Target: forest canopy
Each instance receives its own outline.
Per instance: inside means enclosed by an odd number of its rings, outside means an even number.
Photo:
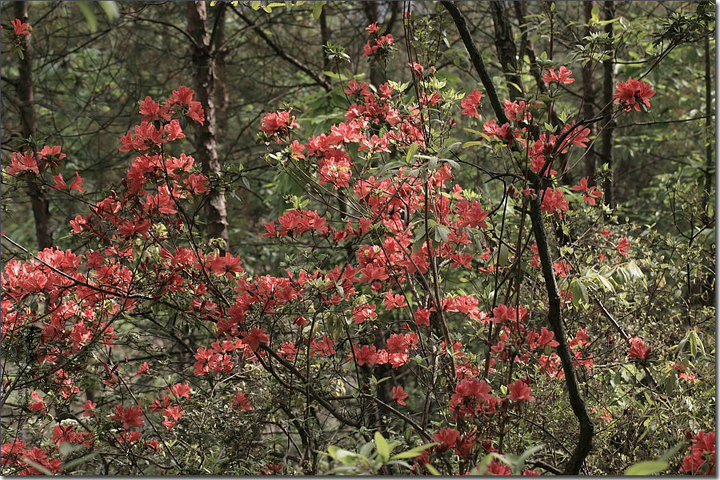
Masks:
[[[2,2],[2,94],[1,371],[1,463],[3,475],[326,475],[545,475],[715,475],[715,287],[715,6],[713,2],[381,1]]]

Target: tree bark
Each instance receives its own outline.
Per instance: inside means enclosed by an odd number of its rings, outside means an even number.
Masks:
[[[386,81],[384,69],[379,60],[374,55],[369,62],[370,70],[370,83],[376,86],[380,85]],[[366,17],[369,24],[375,23],[379,23],[379,17],[378,2],[374,1],[367,2],[363,2],[363,6]]]
[[[31,35],[21,35],[23,57],[20,61],[19,70],[19,76],[16,88],[20,106],[21,134],[24,139],[31,140],[29,143],[33,150],[37,148],[32,142],[37,130],[34,103],[34,89],[32,71],[32,56]],[[27,193],[30,199],[34,217],[37,243],[40,250],[53,246],[53,234],[50,221],[49,200],[46,190],[43,186],[41,177],[27,175]],[[28,23],[28,2],[19,1],[14,3],[15,11],[15,17],[19,19],[24,23]]]
[[[225,60],[227,53],[227,48],[225,45],[225,22],[227,9],[225,3],[221,2],[215,8],[216,12],[215,25],[211,40],[215,59],[215,91],[216,113],[217,130],[216,135],[221,138],[226,125],[227,117],[226,113],[229,102],[229,96],[226,83],[226,67]]]
[[[188,33],[193,40],[191,48],[191,55],[193,68],[194,86],[198,100],[202,104],[205,115],[205,124],[197,126],[194,141],[197,155],[202,165],[203,173],[209,176],[213,187],[208,197],[205,209],[205,218],[209,238],[222,238],[225,242],[225,249],[229,249],[227,213],[224,188],[219,184],[222,178],[222,171],[217,151],[217,134],[215,92],[216,67],[215,56],[212,46],[210,32],[208,28],[206,2],[187,2]]]
[[[502,69],[506,80],[508,84],[509,97],[513,101],[522,94],[522,84],[521,79],[518,73],[517,54],[516,46],[513,37],[512,29],[506,9],[504,0],[492,1],[490,7],[493,20],[495,35],[495,44]]]
[[[589,60],[582,66],[583,110],[582,108],[584,119],[590,119],[595,117],[595,88],[593,75],[594,67],[594,62]],[[597,169],[597,156],[594,147],[592,144],[586,153],[586,174],[589,180],[589,185],[595,185],[595,177]],[[591,0],[583,3],[584,13],[584,18],[587,26],[584,31],[585,36],[590,36],[594,29],[589,25],[592,14],[592,9],[595,4],[595,0]],[[597,128],[595,123],[588,125],[591,131],[590,136],[595,136],[597,133]]]
[[[611,46],[611,50],[607,59],[603,61],[603,104],[604,106],[602,138],[602,148],[600,156],[601,162],[607,166],[606,178],[603,186],[604,194],[604,201],[610,208],[614,209],[616,205],[614,191],[614,171],[613,138],[615,123],[613,116],[613,98],[615,78],[614,71],[614,46]],[[615,11],[615,7],[614,2],[610,0],[603,3],[604,20],[610,20],[614,17]],[[613,24],[611,23],[605,25],[605,31],[608,35],[609,42],[613,42]]]
[[[712,172],[715,165],[715,159],[713,153],[713,135],[714,115],[712,99],[713,83],[711,73],[710,39],[708,34],[705,38],[704,50],[705,70],[705,113],[706,117],[705,121],[706,133],[705,140],[706,144],[705,173],[703,188],[702,203],[703,221],[708,224],[711,220],[709,214],[709,207],[712,190]]]
[[[326,71],[330,68],[330,61],[325,49],[330,39],[331,34],[329,28],[327,24],[327,15],[326,10],[324,5],[319,18],[321,34],[322,53],[323,61],[323,66]]]

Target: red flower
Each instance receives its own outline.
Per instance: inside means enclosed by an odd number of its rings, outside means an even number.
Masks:
[[[375,22],[365,27],[366,32],[367,31],[371,33],[369,34],[371,34],[375,33],[379,31],[379,28],[377,22]]]
[[[165,409],[162,413],[163,417],[166,419],[162,421],[162,425],[168,430],[172,429],[176,424],[179,419],[184,415],[184,411],[181,406],[173,406]]]
[[[253,328],[248,332],[244,332],[243,342],[249,346],[251,350],[256,351],[261,343],[268,344],[270,339],[268,334],[263,329],[259,328]]]
[[[253,410],[253,408],[250,404],[244,393],[240,391],[238,391],[232,400],[233,408],[237,409],[241,411],[246,410]]]
[[[680,472],[695,474],[715,475],[715,432],[706,433],[701,429],[696,435],[692,436],[689,449],[691,454],[683,458],[683,465]],[[687,432],[686,436],[690,437],[693,432]]]
[[[81,415],[84,417],[90,417],[94,415],[93,411],[97,406],[98,405],[90,400],[87,400],[82,406],[83,411],[85,412]]]
[[[484,123],[483,126],[484,133],[491,137],[496,137],[504,142],[509,143],[513,140],[514,134],[512,129],[509,123],[505,123],[502,125],[498,125],[497,121],[493,120],[489,120]]]
[[[542,349],[546,346],[555,347],[560,344],[554,340],[554,332],[548,330],[544,327],[542,327],[540,336],[538,342],[539,345]]]
[[[627,237],[623,237],[619,242],[616,248],[620,255],[627,258],[628,254],[627,250],[630,248],[631,244],[628,240]]]
[[[207,192],[208,188],[209,182],[206,176],[202,174],[190,174],[187,179],[184,180],[184,182],[188,187],[189,190],[192,194],[197,195]]]
[[[634,337],[629,340],[631,345],[628,354],[629,358],[637,358],[643,361],[647,360],[648,357],[652,349],[649,346],[645,345],[642,339],[638,337]]]
[[[510,392],[507,396],[507,398],[513,401],[523,401],[521,400],[533,401],[536,399],[530,395],[531,391],[530,387],[522,380],[518,380],[512,384],[508,386],[508,391]]]
[[[532,120],[532,116],[528,109],[528,105],[523,101],[514,101],[512,102],[506,99],[504,102],[504,110],[506,115],[509,120],[530,122]]]
[[[169,120],[170,117],[168,113],[165,108],[161,108],[159,104],[150,97],[146,96],[144,100],[140,102],[139,112],[142,116],[140,121],[155,121],[160,119],[161,116],[165,120]]]
[[[12,156],[10,168],[8,170],[8,174],[13,175],[25,171],[31,171],[36,175],[40,175],[38,163],[32,152],[27,152],[23,155],[15,151]]]
[[[441,430],[433,436],[438,444],[435,448],[438,452],[443,452],[455,447],[460,433],[454,429],[446,428]]]
[[[228,253],[223,256],[217,256],[213,258],[209,265],[212,272],[219,275],[225,274],[224,275],[229,278],[233,278],[235,273],[239,273],[245,271],[240,266],[242,262],[239,257],[235,257]]]
[[[353,323],[358,324],[377,318],[377,314],[375,311],[376,305],[366,304],[359,307],[356,307],[353,311]]]
[[[129,432],[123,431],[116,436],[117,441],[121,443],[133,443],[141,438],[141,433],[138,431],[133,431]]]
[[[424,325],[426,326],[430,326],[430,313],[437,310],[433,306],[430,310],[422,309],[418,307],[415,312],[415,325],[418,326]]]
[[[295,116],[290,117],[290,110],[287,111],[278,111],[274,113],[269,113],[262,119],[260,130],[265,133],[268,137],[275,135],[279,142],[279,137],[288,133],[291,128],[299,128],[299,126],[295,121]]]
[[[484,474],[501,475],[511,475],[512,471],[510,466],[495,458],[488,466]]]
[[[187,384],[182,384],[178,383],[169,388],[170,392],[177,397],[190,398],[191,387]]]
[[[400,405],[405,406],[406,404],[404,400],[408,397],[408,395],[404,390],[402,386],[394,386],[392,390],[393,394],[393,400],[397,402]]]
[[[84,193],[84,189],[82,187],[84,180],[79,174],[80,173],[76,172],[76,177],[71,184],[69,188],[69,190],[76,190],[81,193]]]
[[[327,336],[324,336],[319,340],[312,339],[310,346],[310,356],[319,355],[323,357],[334,355],[336,352],[334,348],[335,342]]]
[[[649,83],[635,79],[630,77],[627,82],[619,82],[614,93],[615,103],[621,105],[625,111],[629,111],[633,109],[637,111],[645,110],[650,107],[649,99],[653,97],[656,92],[651,87]]]
[[[110,417],[113,420],[123,422],[123,427],[126,429],[132,426],[139,427],[144,424],[141,407],[139,405],[135,408],[130,407],[126,408],[121,405],[115,405],[116,414]]]
[[[466,416],[471,417],[475,416],[481,413],[489,413],[495,411],[495,406],[500,399],[494,397],[490,394],[491,388],[484,380],[480,381],[476,378],[465,378],[456,385],[455,393],[451,396],[450,409],[456,417],[461,418]]]
[[[483,210],[479,202],[473,200],[472,206],[469,209],[464,217],[464,222],[467,226],[472,227],[478,227],[482,229],[487,229],[487,225],[484,220],[489,216],[488,212]]]
[[[473,91],[462,100],[461,99],[462,114],[470,118],[479,118],[479,114],[477,108],[479,105],[482,97],[482,93],[475,88]]]
[[[383,303],[388,311],[395,308],[399,308],[406,307],[407,305],[405,298],[402,294],[393,294],[392,289],[386,292],[385,299]]]
[[[38,393],[34,390],[31,395],[32,400],[35,400],[30,404],[29,408],[31,411],[36,412],[40,411],[42,413],[46,412],[46,406],[43,399],[39,397]]]
[[[566,278],[568,274],[572,268],[572,266],[566,262],[562,260],[553,263],[554,273],[562,278]]]
[[[416,62],[411,62],[407,64],[411,67],[411,68],[413,72],[417,77],[422,78],[424,69],[423,65],[420,64]]]
[[[186,137],[182,131],[182,127],[177,119],[173,119],[168,124],[163,127],[167,135],[166,141],[173,141],[177,139],[181,139]]]
[[[551,83],[553,82],[565,84],[571,84],[576,80],[569,76],[572,75],[572,71],[568,69],[564,66],[560,66],[560,67],[557,73],[553,69],[549,69],[545,74],[542,79],[546,83]]]
[[[390,278],[386,271],[385,267],[372,264],[369,264],[359,270],[362,275],[360,279],[361,282],[372,283],[375,281],[382,281]]]
[[[589,204],[594,206],[596,202],[594,198],[598,198],[602,197],[602,192],[598,191],[595,186],[588,186],[588,177],[583,177],[580,181],[579,185],[575,185],[571,188],[574,190],[583,192],[584,200]]]
[[[14,19],[10,21],[12,25],[13,26],[15,35],[29,35],[30,33],[29,28],[29,24],[28,23],[24,23],[19,19]]]
[[[542,212],[551,213],[558,212],[560,217],[562,217],[562,212],[569,210],[569,202],[564,197],[563,190],[547,188],[542,196],[543,198],[541,208]]]
[[[377,348],[373,345],[363,345],[359,349],[357,345],[353,345],[353,350],[354,356],[357,361],[358,366],[366,365],[375,365],[380,363]],[[387,356],[387,352],[385,352],[385,356]]]

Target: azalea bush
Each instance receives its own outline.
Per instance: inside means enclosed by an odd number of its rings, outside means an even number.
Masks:
[[[330,472],[370,473],[517,474],[562,473],[567,462],[580,462],[583,474],[616,473],[635,462],[654,459],[678,444],[688,452],[665,462],[671,472],[714,474],[713,392],[714,340],[704,329],[668,331],[661,311],[653,311],[653,296],[680,310],[663,292],[673,292],[670,270],[642,254],[662,241],[612,223],[597,179],[585,177],[572,185],[560,185],[561,165],[574,165],[593,141],[585,118],[562,103],[563,86],[575,81],[568,66],[547,64],[542,80],[545,88],[502,103],[507,122],[489,119],[483,108],[487,93],[478,88],[465,93],[449,89],[434,67],[410,60],[411,82],[371,85],[359,79],[343,78],[344,108],[319,121],[288,107],[266,114],[257,127],[278,182],[290,186],[284,212],[266,223],[263,238],[285,255],[277,271],[252,271],[218,239],[204,239],[200,213],[216,181],[204,175],[186,150],[185,129],[206,119],[192,89],[181,86],[162,102],[148,97],[139,103],[140,122],[120,139],[119,150],[134,157],[123,181],[98,202],[85,198],[80,174],[63,171],[64,154],[54,146],[14,153],[5,173],[18,179],[32,176],[86,204],[69,225],[77,250],[48,249],[33,253],[5,234],[2,245],[25,258],[6,262],[2,275],[3,418],[2,467],[4,474],[316,474]],[[645,81],[629,78],[617,83],[612,115],[641,115],[650,108],[656,91]],[[391,55],[393,39],[371,24],[364,57]],[[573,452],[583,441],[576,417],[584,411],[596,447],[590,454]],[[613,441],[619,428],[633,428],[636,445],[621,458]],[[549,301],[558,301],[566,319],[552,323]],[[698,322],[712,317],[708,308],[693,310]],[[651,433],[665,428],[661,439]]]

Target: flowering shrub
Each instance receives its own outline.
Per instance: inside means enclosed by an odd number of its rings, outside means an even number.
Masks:
[[[45,249],[25,261],[9,260],[2,273],[2,343],[8,366],[3,369],[3,403],[13,410],[15,423],[5,431],[2,445],[3,473],[316,473],[319,455],[341,431],[349,438],[380,430],[404,434],[409,448],[424,444],[405,466],[415,472],[470,473],[489,454],[499,454],[484,465],[483,473],[512,474],[500,453],[531,446],[509,438],[535,426],[532,418],[556,403],[569,377],[594,373],[597,333],[592,325],[561,329],[547,323],[545,297],[526,288],[521,274],[541,278],[543,268],[537,231],[531,237],[524,219],[531,203],[538,201],[546,223],[563,222],[576,211],[596,208],[602,193],[585,178],[570,189],[553,184],[555,159],[587,148],[589,129],[571,121],[551,130],[525,100],[504,103],[507,123],[487,119],[466,148],[484,147],[508,162],[501,196],[458,181],[461,159],[449,145],[458,105],[470,122],[481,118],[482,93],[475,89],[465,97],[443,89],[434,68],[411,62],[416,97],[392,82],[374,86],[353,79],[343,88],[349,102],[342,121],[315,135],[303,136],[302,121],[290,109],[268,113],[261,122],[259,138],[268,145],[267,160],[301,182],[306,192],[275,220],[266,223],[264,237],[295,253],[286,270],[272,273],[246,271],[240,258],[199,239],[196,217],[211,186],[191,156],[179,152],[184,122],[204,123],[203,110],[191,89],[180,87],[162,103],[147,97],[140,103],[141,122],[120,139],[119,149],[135,156],[122,185],[70,222],[72,234],[87,245],[83,251]],[[563,307],[580,312],[590,301],[569,254],[548,266],[560,279]],[[59,167],[64,156],[56,146],[14,154],[7,174],[41,176],[49,166]],[[700,431],[683,466],[685,472],[714,471],[714,449]],[[618,85],[617,99],[623,109],[649,107],[650,85],[632,79]],[[586,234],[618,265],[629,255],[630,241],[624,236],[616,245],[595,227]],[[386,55],[394,40],[371,25],[365,55]],[[639,337],[628,338],[629,351],[603,354],[646,363],[651,350]],[[544,82],[570,84],[572,72],[564,66],[546,71]],[[83,193],[82,180],[77,173],[70,187],[59,173],[52,188]],[[559,355],[560,348],[572,355],[567,363]],[[265,450],[259,435],[274,446]],[[112,466],[99,458],[118,458]]]

